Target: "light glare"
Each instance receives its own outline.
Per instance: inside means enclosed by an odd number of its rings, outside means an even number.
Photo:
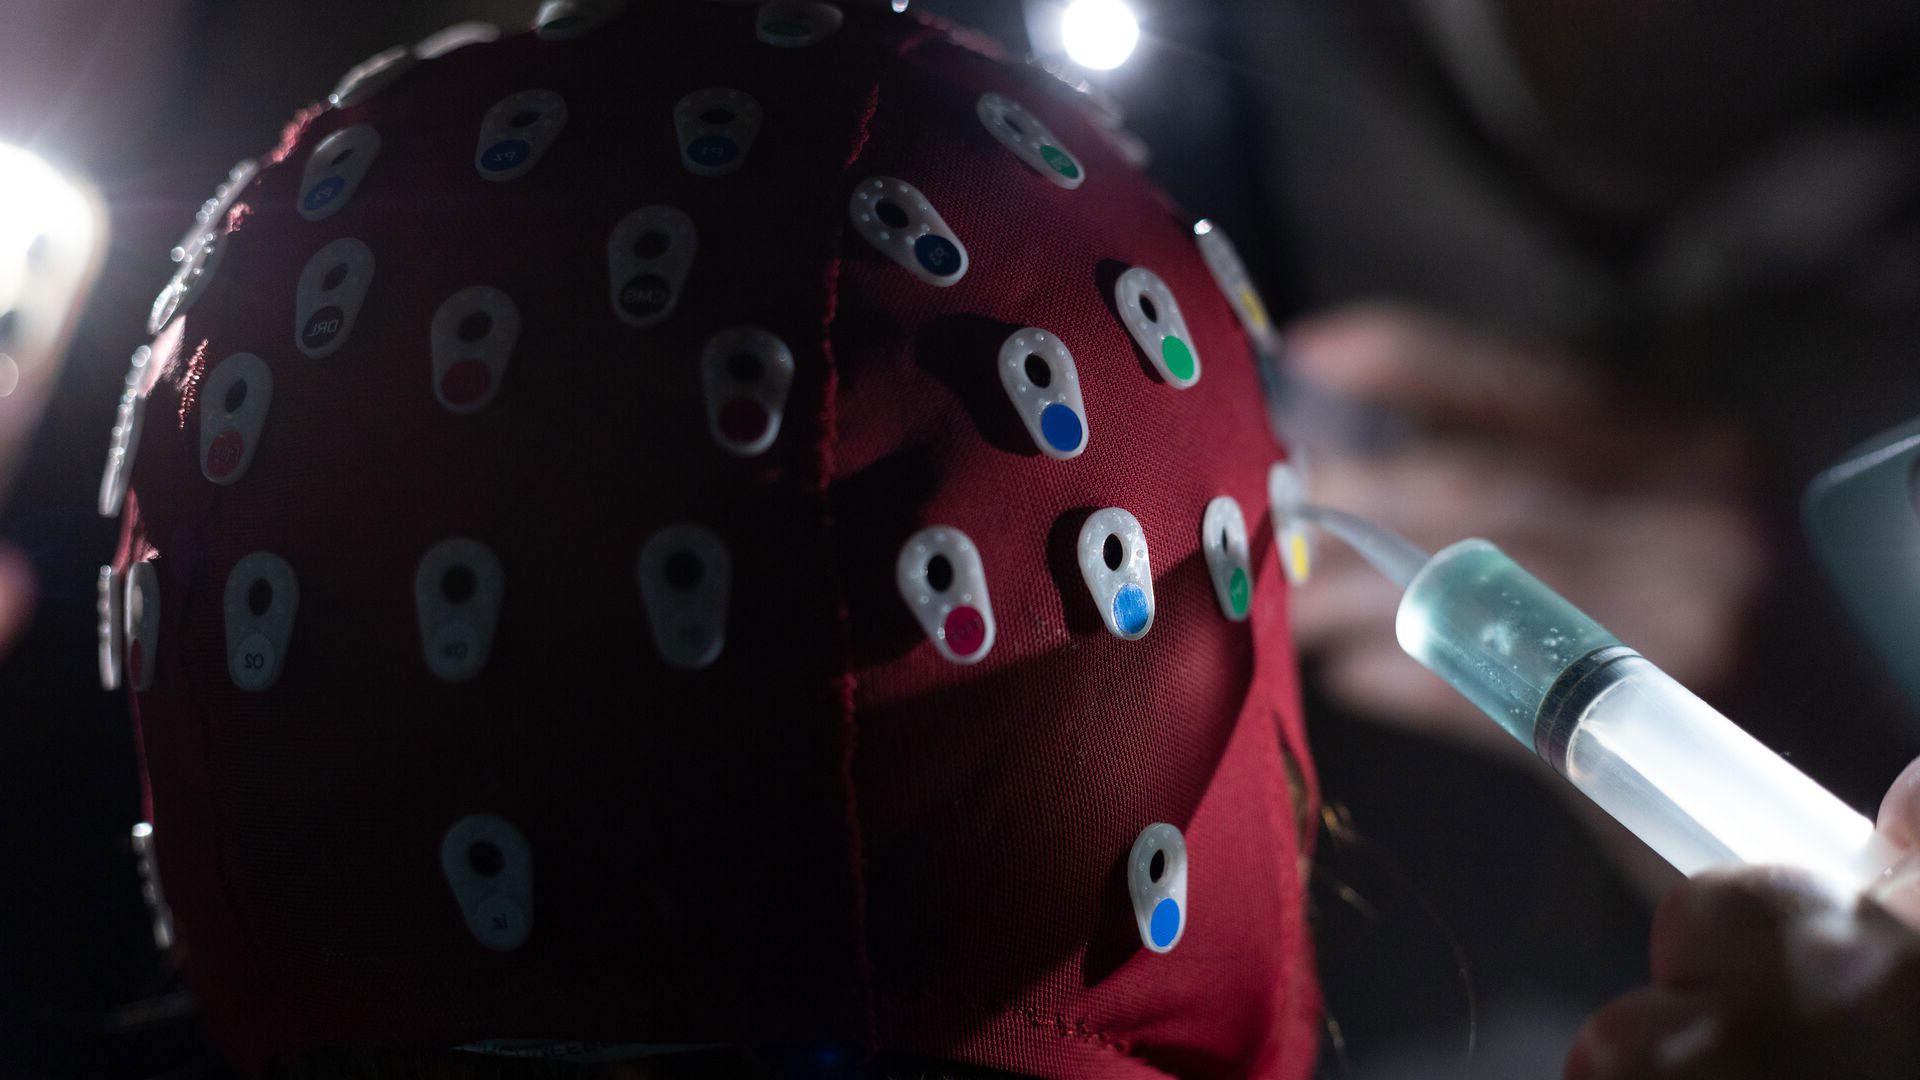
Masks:
[[[51,166],[33,154],[11,145],[0,144],[0,311],[18,304],[30,271],[29,256],[40,239],[51,234],[65,238],[67,234],[76,234],[84,241],[78,246],[84,249],[92,241],[91,210],[80,192]]]
[[[1062,16],[1061,30],[1065,48],[1070,58],[1083,67],[1095,70],[1110,70],[1125,62],[1134,50],[1139,38],[1139,24],[1132,10],[1121,0],[1072,0]]]

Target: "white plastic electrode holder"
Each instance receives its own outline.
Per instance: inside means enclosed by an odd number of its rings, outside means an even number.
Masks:
[[[379,52],[351,68],[342,78],[328,97],[329,104],[336,109],[349,107],[368,100],[395,82],[418,61],[411,48],[404,45],[395,45]]]
[[[298,581],[291,566],[279,555],[262,551],[249,554],[238,561],[227,578],[224,594],[225,633],[229,659],[229,674],[237,688],[259,693],[271,688],[280,675],[289,647],[299,600]]]
[[[657,650],[665,663],[680,670],[708,668],[720,655],[725,642],[731,585],[731,559],[719,535],[702,526],[683,523],[663,528],[649,539],[640,552],[638,572],[640,590]]]
[[[374,272],[374,257],[368,246],[356,238],[344,237],[326,244],[310,258],[299,278],[296,290],[295,344],[304,355],[317,359],[333,355],[347,340],[367,294]]]
[[[157,295],[150,310],[147,326],[150,333],[156,333],[174,318],[187,312],[211,283],[223,257],[225,242],[223,222],[218,231],[207,233],[204,242],[196,245],[187,260],[182,263],[169,281]]]
[[[157,334],[177,316],[186,312],[213,281],[224,252],[229,210],[258,173],[257,163],[249,158],[238,163],[230,169],[227,177],[201,206],[187,232],[171,252],[171,257],[179,266],[174,275],[156,297],[149,314],[147,333]]]
[[[996,626],[983,563],[975,545],[965,533],[949,527],[937,526],[918,531],[904,543],[896,562],[896,579],[903,600],[938,652],[952,663],[973,664],[986,656],[995,641]]]
[[[708,425],[711,436],[724,451],[739,457],[755,457],[771,447],[780,431],[795,370],[792,352],[778,336],[758,327],[733,327],[716,332],[707,342],[701,356],[701,372]]]
[[[1054,459],[1067,460],[1079,456],[1089,444],[1089,427],[1076,364],[1070,351],[1061,339],[1037,327],[1026,327],[1011,334],[1003,343],[998,358],[999,379],[1017,414],[1040,450]]]
[[[448,26],[423,38],[413,46],[414,55],[420,59],[434,59],[471,45],[488,43],[498,39],[501,32],[497,25],[482,21],[462,21]]]
[[[504,595],[504,571],[500,560],[486,545],[467,537],[446,538],[425,553],[416,570],[414,586],[415,605],[425,663],[432,674],[449,684],[470,681],[483,670],[489,657]]]
[[[154,349],[144,344],[134,351],[123,385],[110,438],[110,445],[99,491],[97,509],[102,517],[116,517],[122,509],[144,428],[144,414],[151,386],[149,370],[154,364]]]
[[[610,301],[615,315],[630,327],[643,328],[655,327],[670,317],[684,288],[697,251],[697,232],[690,216],[672,206],[654,205],[631,211],[609,231],[608,254]]]
[[[480,176],[490,181],[503,182],[520,178],[534,167],[557,139],[569,118],[565,100],[553,90],[531,89],[509,95],[491,106],[481,121],[473,163]]]
[[[1143,267],[1133,267],[1120,275],[1115,287],[1115,304],[1120,317],[1136,343],[1168,385],[1183,389],[1197,384],[1201,374],[1200,358],[1189,329],[1171,290],[1157,274]]]
[[[761,42],[779,47],[798,48],[816,44],[839,30],[844,20],[844,13],[835,4],[805,0],[771,0],[762,4],[756,16],[756,35]]]
[[[1259,341],[1272,336],[1275,331],[1270,315],[1237,250],[1222,228],[1208,219],[1201,219],[1193,227],[1197,245],[1214,280],[1229,302],[1250,338]]]
[[[1219,606],[1224,616],[1233,621],[1245,621],[1250,611],[1253,581],[1248,534],[1243,513],[1237,501],[1223,494],[1210,501],[1203,514],[1201,545]]]
[[[194,221],[170,252],[180,266],[156,297],[146,319],[146,331],[154,335],[203,296],[227,252],[227,213],[259,172],[259,165],[248,159],[227,170],[227,180],[220,184],[194,214]]]
[[[719,177],[735,172],[744,164],[762,122],[762,110],[757,101],[745,92],[724,88],[710,88],[688,94],[675,105],[674,118],[683,166],[694,174],[707,177]]]
[[[1155,613],[1153,583],[1146,537],[1136,517],[1126,510],[1113,506],[1093,513],[1081,528],[1077,544],[1077,557],[1083,578],[1109,632],[1124,640],[1138,640],[1151,629]]]
[[[273,394],[273,375],[267,364],[256,355],[245,352],[232,354],[213,367],[202,381],[198,391],[199,457],[204,478],[224,487],[236,483],[247,474],[262,437]]]
[[[151,560],[141,560],[131,565],[126,576],[123,610],[126,627],[125,661],[126,679],[130,689],[137,692],[150,689],[156,665],[160,623],[161,603],[158,575]]]
[[[543,40],[556,41],[574,40],[595,32],[623,14],[629,5],[627,0],[545,0],[539,6],[533,24],[536,36]]]
[[[986,128],[997,140],[1037,173],[1063,189],[1076,190],[1085,180],[1084,166],[1061,142],[1048,127],[1021,104],[996,92],[983,93],[976,103],[976,114]]]
[[[1182,832],[1168,823],[1156,823],[1144,828],[1129,851],[1127,873],[1128,886],[1142,943],[1154,953],[1167,953],[1175,947],[1183,936],[1188,919],[1187,885],[1188,879],[1188,855]]]
[[[519,948],[531,933],[533,917],[533,865],[531,848],[523,832],[511,822],[495,814],[481,813],[462,818],[451,826],[443,838],[440,853],[442,870],[469,931],[480,946],[501,953]]]
[[[926,283],[943,287],[959,282],[969,265],[966,249],[928,199],[915,186],[891,177],[872,177],[858,185],[850,198],[849,211],[856,232],[873,246]]]
[[[129,837],[131,849],[136,858],[136,872],[141,881],[140,891],[152,918],[151,930],[156,948],[165,952],[173,946],[175,936],[172,914],[163,892],[154,846],[154,831],[150,822],[142,821],[132,826]]]
[[[122,681],[124,632],[122,579],[112,565],[102,565],[96,583],[96,624],[98,671],[103,691],[119,690]]]
[[[226,178],[217,186],[213,195],[206,199],[196,212],[193,223],[180,241],[170,252],[170,257],[174,263],[185,263],[191,261],[197,248],[206,242],[210,236],[224,232],[229,211],[240,195],[258,174],[259,168],[257,160],[244,159],[230,168]]]
[[[430,350],[434,396],[450,412],[464,416],[479,411],[494,399],[506,374],[521,327],[519,311],[509,295],[492,286],[476,285],[457,291],[439,305],[430,327]]]
[[[329,217],[346,206],[379,153],[382,141],[372,125],[361,124],[339,129],[321,140],[309,154],[304,168],[297,208],[301,216],[308,221],[317,221]]]
[[[1288,462],[1276,462],[1270,468],[1268,475],[1268,499],[1277,554],[1290,584],[1297,587],[1304,584],[1309,578],[1313,559],[1313,537],[1307,523],[1300,518],[1300,510],[1307,500],[1308,488],[1303,470]]]

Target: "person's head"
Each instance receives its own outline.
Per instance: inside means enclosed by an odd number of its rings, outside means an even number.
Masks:
[[[253,178],[242,177],[162,303],[118,558],[158,868],[185,967],[215,1039],[247,1068],[404,1051],[599,1053],[644,1070],[663,1049],[741,1048],[776,1071],[845,1071],[887,1057],[1030,1075],[1304,1074],[1318,1039],[1299,870],[1312,800],[1279,567],[1264,522],[1271,441],[1250,345],[1179,212],[1125,161],[1102,116],[1059,80],[886,6],[656,2],[364,73],[333,108],[304,114]]]

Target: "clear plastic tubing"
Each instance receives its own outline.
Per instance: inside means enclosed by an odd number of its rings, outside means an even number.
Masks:
[[[1407,585],[1396,615],[1396,634],[1403,649],[1458,690],[1684,874],[1745,863],[1800,868],[1834,890],[1850,893],[1872,886],[1899,857],[1864,817],[1776,755],[1569,603],[1485,540],[1470,538],[1432,555]]]
[[[1298,516],[1341,539],[1377,570],[1398,586],[1404,589],[1430,558],[1425,552],[1394,532],[1352,514],[1319,505],[1303,504],[1297,508]]]

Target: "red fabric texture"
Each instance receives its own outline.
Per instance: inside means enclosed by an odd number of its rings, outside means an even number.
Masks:
[[[655,2],[576,42],[518,35],[423,62],[368,102],[303,117],[288,154],[245,190],[216,280],[190,310],[149,401],[118,561],[152,558],[162,587],[153,687],[135,696],[160,872],[190,978],[215,1037],[244,1067],[319,1046],[432,1047],[497,1037],[825,1046],[936,1057],[1039,1077],[1306,1077],[1319,1034],[1300,871],[1313,802],[1281,576],[1266,523],[1265,468],[1276,458],[1249,349],[1180,215],[1114,153],[1070,91],[1039,71],[1004,64],[911,17],[854,9],[833,37],[799,50],[758,43],[752,6]],[[734,564],[726,646],[713,666],[689,673],[660,662],[636,589],[636,552],[658,528],[697,521],[722,535]],[[467,684],[443,684],[422,663],[411,582],[422,552],[456,534],[486,542],[505,564],[506,595],[488,668]],[[910,533],[936,523],[965,530],[984,559],[999,636],[979,665],[947,663],[919,631],[894,584],[895,556]],[[451,823],[477,811],[504,815],[528,835],[536,868],[531,938],[507,954],[477,946],[440,871],[439,842]],[[779,334],[797,361],[783,429],[766,455],[738,460],[716,447],[705,426],[697,359],[709,334],[743,323]],[[442,299],[474,283],[512,295],[524,325],[498,396],[474,416],[453,415],[433,397],[428,325]],[[652,330],[624,326],[608,307],[606,234],[626,212],[654,203],[679,207],[697,223],[700,250],[675,314]],[[999,342],[1026,324],[1048,329],[1074,350],[1086,403],[1090,448],[1066,463],[1038,454],[997,383]],[[260,549],[291,563],[302,595],[281,677],[267,693],[243,693],[228,678],[221,595],[230,568]],[[928,287],[865,243],[847,224],[852,185],[880,174],[918,185],[969,249],[971,269],[953,288]],[[1079,523],[1105,505],[1136,514],[1151,548],[1157,616],[1144,640],[1123,642],[1104,631],[1072,556]],[[276,383],[250,471],[228,488],[200,475],[197,381],[239,350],[263,357]],[[318,361],[294,348],[294,283],[314,250],[347,235],[374,250],[374,280],[346,344]],[[1122,867],[1135,836],[1157,820],[1183,829],[1191,860],[1186,936],[1164,956],[1141,947]],[[1156,377],[1112,309],[1113,279],[1134,264],[1156,270],[1179,298],[1204,368],[1197,387],[1175,391]],[[544,158],[519,180],[492,184],[472,166],[479,117],[502,96],[541,87],[566,98],[569,122]],[[681,167],[671,108],[692,89],[745,89],[766,115],[743,169],[710,179]],[[332,130],[375,125],[381,152],[347,206],[317,223],[295,212],[306,153]],[[1016,99],[1046,122],[1087,167],[1080,190],[1054,187],[993,140],[973,112],[988,89]],[[1220,493],[1246,510],[1256,569],[1251,619],[1222,618],[1199,547],[1201,512]]]

